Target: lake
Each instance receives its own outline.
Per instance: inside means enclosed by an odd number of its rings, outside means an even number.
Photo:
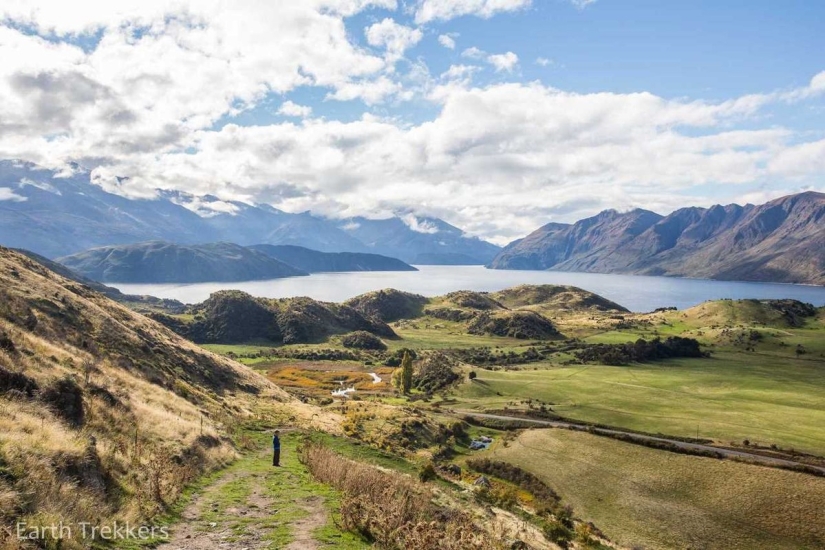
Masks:
[[[792,298],[819,306],[825,305],[825,287],[764,283],[738,282],[628,275],[543,271],[490,270],[481,266],[416,266],[420,272],[369,272],[323,273],[302,277],[234,283],[160,284],[110,284],[125,293],[146,295],[179,300],[186,303],[198,303],[208,298],[211,293],[225,289],[242,290],[254,296],[273,298],[305,296],[324,301],[340,302],[366,292],[389,288],[430,296],[435,296],[458,290],[495,291],[522,284],[551,284],[574,285],[603,296],[637,312],[651,311],[659,307],[675,306],[682,309],[708,300],[726,298],[738,299],[747,298],[763,299]]]

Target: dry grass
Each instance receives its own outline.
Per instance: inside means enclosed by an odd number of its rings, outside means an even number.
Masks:
[[[403,550],[407,548],[455,550],[468,548],[483,549],[503,548],[505,544],[490,539],[489,533],[476,523],[468,512],[436,506],[433,502],[436,497],[429,489],[403,475],[384,471],[346,459],[323,446],[309,443],[300,450],[300,458],[315,478],[340,490],[343,494],[340,513],[342,525],[347,530],[359,533],[383,548]]]
[[[593,521],[613,540],[625,545],[640,545],[648,549],[689,548],[748,550],[757,548],[799,550],[825,547],[825,479],[798,473],[726,461],[668,453],[587,434],[562,430],[530,430],[508,446],[495,449],[492,458],[512,463],[534,474],[565,496],[583,519]]]

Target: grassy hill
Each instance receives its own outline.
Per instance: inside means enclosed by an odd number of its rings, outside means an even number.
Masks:
[[[254,399],[290,403],[290,397],[258,375],[229,360],[199,348],[152,321],[14,251],[0,247],[0,524],[9,525],[22,520],[32,524],[58,520],[99,522],[113,518],[135,521],[155,515],[176,499],[183,487],[201,474],[226,464],[237,454],[226,434],[233,422],[251,416]]]

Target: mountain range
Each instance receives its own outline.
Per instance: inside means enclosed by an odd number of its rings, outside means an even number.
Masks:
[[[525,237],[508,244],[487,267],[495,269],[549,270],[693,277],[726,280],[765,281],[825,285],[825,193],[806,192],[777,199],[762,205],[717,205],[709,208],[689,207],[680,209],[667,216],[640,209],[622,213],[611,209],[573,224],[549,223]]]
[[[65,174],[20,161],[0,160],[0,244],[29,250],[50,258],[62,257],[96,247],[154,241],[163,241],[179,244],[203,244],[223,241],[244,245],[263,244],[300,246],[323,252],[353,252],[381,254],[397,258],[409,263],[450,263],[485,264],[492,260],[501,247],[466,235],[463,231],[439,219],[405,213],[398,217],[376,220],[364,218],[337,220],[317,216],[308,212],[293,214],[266,205],[222,200],[214,196],[197,196],[178,191],[159,190],[152,199],[132,199],[108,192],[91,182],[89,172],[74,164],[72,173]]]

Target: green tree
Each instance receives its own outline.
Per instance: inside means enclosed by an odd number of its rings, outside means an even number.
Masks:
[[[412,387],[413,372],[412,359],[406,351],[402,360],[401,369],[402,373],[401,377],[401,389],[404,394],[409,393]]]

